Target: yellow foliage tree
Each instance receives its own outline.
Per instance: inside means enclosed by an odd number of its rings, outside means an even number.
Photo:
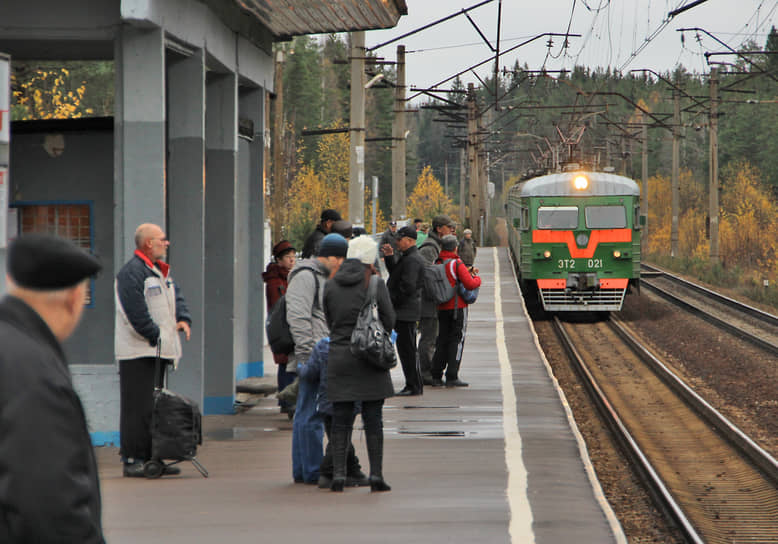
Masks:
[[[321,211],[327,208],[336,209],[344,219],[350,220],[348,213],[349,161],[349,136],[344,133],[335,133],[322,136],[317,145],[317,152],[311,165],[301,164],[290,185],[287,221],[284,235],[300,249],[308,234],[312,232],[319,220]],[[365,224],[369,232],[372,216],[372,204],[369,191],[366,187],[364,196]],[[379,207],[377,211],[377,228],[380,232],[385,222],[384,216]],[[336,123],[333,127],[337,127],[342,123]]]
[[[35,70],[29,78],[24,81],[18,81],[15,74],[11,74],[14,104],[14,117],[21,120],[38,119],[56,119],[79,118],[86,114],[93,114],[92,108],[82,108],[81,103],[86,91],[86,84],[83,80],[79,83],[70,81],[70,72],[64,68]]]
[[[439,181],[434,175],[431,166],[426,166],[418,177],[417,183],[412,192],[408,201],[407,212],[409,217],[417,218],[421,218],[429,222],[434,216],[442,214],[448,214],[456,221],[457,219],[454,213],[454,208],[452,200],[445,194]]]

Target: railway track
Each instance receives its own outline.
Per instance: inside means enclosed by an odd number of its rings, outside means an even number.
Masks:
[[[728,543],[743,542],[778,542],[778,463],[676,377],[670,369],[644,348],[625,325],[617,322],[579,323],[563,323],[555,317],[557,333],[604,418],[647,483],[656,501],[674,521],[689,542]]]
[[[642,286],[713,324],[778,356],[778,317],[735,300],[656,268],[643,264],[642,268],[644,272],[640,279]]]

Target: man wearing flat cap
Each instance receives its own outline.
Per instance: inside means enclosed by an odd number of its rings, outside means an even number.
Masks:
[[[168,364],[176,365],[182,352],[178,331],[183,331],[188,341],[190,337],[191,317],[184,300],[170,273],[170,266],[163,261],[170,243],[162,229],[153,223],[139,225],[135,234],[136,249],[132,257],[117,274],[115,285],[116,306],[115,321],[115,356],[119,363],[120,387],[120,452],[124,465],[122,474],[126,477],[144,477],[143,464],[151,458],[151,419],[153,408],[153,393],[155,385],[161,384]],[[165,467],[164,475],[180,474],[178,466]]]
[[[422,378],[425,385],[432,385],[432,376],[431,367],[438,334],[438,314],[437,305],[435,301],[427,297],[422,292],[422,301],[421,318],[419,322],[420,334],[418,348],[420,369],[422,374]],[[441,252],[442,237],[452,233],[455,225],[448,215],[443,214],[433,217],[432,228],[425,240],[418,249],[426,265],[433,265]]]
[[[318,255],[319,246],[326,235],[334,231],[332,229],[334,223],[343,220],[341,216],[335,209],[324,209],[321,214],[319,223],[311,234],[305,240],[301,254],[302,259],[308,259]]]
[[[397,242],[398,238],[397,233],[397,224],[395,220],[390,221],[386,230],[382,235],[380,240],[379,247],[383,247],[387,244],[391,245],[393,250],[397,250]]]
[[[7,294],[0,302],[0,453],[0,542],[61,542],[102,543],[101,502],[97,468],[82,404],[72,385],[71,377],[61,344],[76,328],[83,310],[88,279],[102,268],[97,259],[65,240],[47,235],[22,235],[11,243],[7,255]]]
[[[395,328],[397,335],[397,348],[406,382],[405,387],[396,395],[401,396],[421,395],[423,391],[422,378],[417,357],[416,324],[421,314],[421,291],[425,264],[416,245],[417,232],[413,227],[405,226],[397,231],[397,253],[388,243],[381,248],[389,275],[387,286],[396,315]]]

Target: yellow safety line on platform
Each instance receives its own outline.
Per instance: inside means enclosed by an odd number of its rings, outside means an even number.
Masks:
[[[510,510],[509,533],[513,544],[532,544],[536,541],[532,527],[532,513],[527,492],[527,473],[522,458],[522,442],[518,427],[517,412],[517,404],[513,381],[513,376],[505,339],[504,324],[501,300],[501,288],[499,267],[498,248],[493,248],[494,264],[494,290],[497,350],[500,366],[501,386],[503,401],[503,425],[506,463],[508,472],[508,479],[506,492]]]

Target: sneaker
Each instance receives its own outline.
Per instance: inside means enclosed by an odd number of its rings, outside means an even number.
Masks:
[[[144,469],[144,463],[140,462],[135,462],[133,463],[127,463],[123,465],[123,476],[126,477],[145,478]]]
[[[459,379],[449,380],[447,379],[445,383],[446,388],[447,387],[468,387],[469,385],[468,383],[463,381]]]

